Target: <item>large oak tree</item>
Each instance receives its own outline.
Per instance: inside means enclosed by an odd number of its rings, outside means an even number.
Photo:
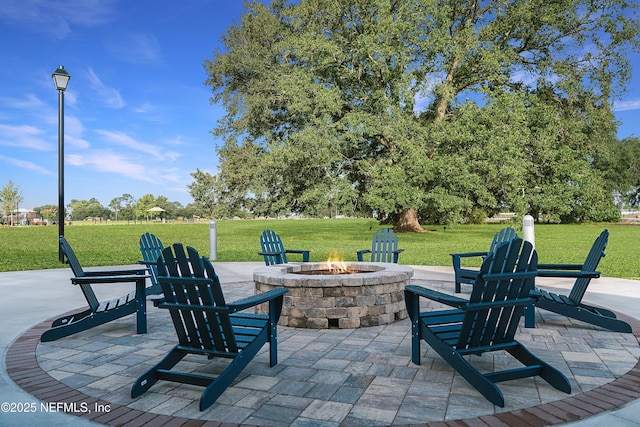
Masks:
[[[218,199],[262,215],[295,212],[318,214],[325,209],[370,212],[395,220],[397,228],[419,231],[418,216],[431,222],[456,223],[505,208],[561,220],[593,219],[594,204],[603,217],[610,215],[612,200],[601,188],[602,178],[592,163],[615,139],[615,125],[609,104],[629,79],[629,65],[624,54],[638,46],[638,26],[634,7],[623,0],[302,0],[292,3],[276,0],[269,7],[257,2],[247,4],[247,13],[223,35],[225,50],[204,61],[213,102],[223,104],[226,114],[213,133],[225,142],[219,149]]]

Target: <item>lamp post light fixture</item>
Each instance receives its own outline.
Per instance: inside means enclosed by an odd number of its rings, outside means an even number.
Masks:
[[[64,93],[71,77],[61,64],[51,75],[58,91],[58,236],[64,236],[64,147]],[[59,253],[59,261],[64,264],[64,255],[58,243]]]

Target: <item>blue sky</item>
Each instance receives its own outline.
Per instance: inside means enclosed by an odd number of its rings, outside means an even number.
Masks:
[[[241,0],[182,0],[178,2],[162,0],[3,0],[0,10],[0,81],[4,82],[0,97],[0,188],[12,180],[20,189],[23,199],[21,207],[31,208],[47,204],[57,204],[57,141],[58,95],[50,74],[61,64],[72,75],[65,97],[65,200],[97,198],[105,207],[115,197],[128,193],[137,199],[146,194],[161,195],[185,205],[192,201],[186,186],[193,181],[190,175],[197,168],[216,174],[216,142],[210,132],[224,113],[220,107],[210,104],[210,88],[203,84],[206,76],[202,63],[205,58],[211,58],[215,49],[221,49],[220,37],[229,26],[238,21],[244,9]],[[621,123],[619,137],[640,136],[640,55],[635,55],[633,80],[624,98],[616,101],[616,116]]]

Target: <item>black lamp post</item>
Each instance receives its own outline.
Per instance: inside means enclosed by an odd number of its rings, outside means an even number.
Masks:
[[[64,236],[64,92],[71,77],[61,64],[53,73],[52,76],[58,91],[58,167],[58,232],[59,236]],[[64,264],[64,255],[58,243],[59,251],[59,261]]]

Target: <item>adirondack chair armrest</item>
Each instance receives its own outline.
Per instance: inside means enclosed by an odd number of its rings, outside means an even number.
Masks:
[[[73,285],[88,284],[118,283],[134,282],[140,279],[145,279],[150,277],[147,275],[132,275],[124,276],[126,275],[105,276],[101,275],[97,276],[92,276],[76,277],[70,278]]]
[[[266,252],[262,251],[257,253],[259,254],[257,255],[264,256],[271,256],[276,257],[276,264],[282,264],[282,254],[279,252]]]
[[[257,254],[264,256],[276,256],[280,254],[280,252],[275,252],[261,251]]]
[[[537,301],[543,297],[543,292],[539,289],[535,287],[530,291],[530,292],[529,296]]]
[[[405,287],[406,291],[410,292],[422,297],[447,305],[459,308],[467,304],[468,300],[451,295],[440,292],[420,286],[414,285],[410,285]]]
[[[400,253],[404,251],[404,249],[397,249],[392,252],[393,254],[393,262],[397,264],[398,262]]]
[[[150,266],[151,265],[157,265],[157,261],[153,261],[149,260],[148,261],[144,260],[140,260],[139,259],[138,264]]]
[[[288,292],[288,289],[273,289],[268,291],[232,302],[227,304],[227,305],[231,312],[235,312],[243,310],[275,299],[281,297]]]
[[[158,308],[161,304],[165,302],[166,300],[164,296],[160,296],[152,298],[150,300],[154,306],[154,307]]]
[[[143,275],[147,275],[147,269],[128,269],[126,270],[116,270],[94,271],[85,271],[85,277],[91,277],[112,276],[122,276]]]
[[[480,257],[487,256],[489,252],[484,251],[482,252],[473,252],[454,254],[449,254],[454,258],[475,257]]]
[[[364,259],[364,255],[372,252],[371,251],[370,249],[369,249],[365,249],[367,250],[363,250],[357,251],[357,258],[359,262],[362,262]]]
[[[308,262],[309,260],[309,256],[310,250],[302,250],[288,249],[284,251],[286,252],[285,253],[299,254],[303,255],[303,262]]]
[[[181,309],[199,312],[203,312],[225,314],[230,314],[282,297],[289,289],[274,289],[269,291],[233,302],[224,306],[208,305],[170,302],[166,302],[165,298],[158,298],[153,300],[155,307],[169,309],[171,308]]]
[[[537,268],[540,270],[580,270],[583,268],[583,264],[538,264]]]
[[[570,278],[600,278],[601,273],[597,271],[588,272],[590,271],[580,271],[558,270],[539,270],[537,275],[540,277],[547,277]]]

